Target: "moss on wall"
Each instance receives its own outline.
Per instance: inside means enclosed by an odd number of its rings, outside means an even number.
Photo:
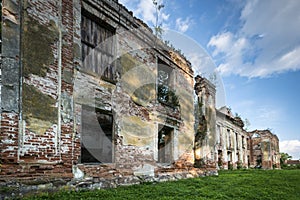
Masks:
[[[133,59],[131,55],[127,54],[126,54],[121,57],[121,65],[122,69],[121,84],[124,92],[129,95],[134,102],[139,105],[146,106],[153,100],[155,100],[155,96],[156,88],[155,84],[156,82],[156,76],[154,72],[149,69],[149,68],[150,67],[145,64],[137,65],[137,62]]]
[[[24,83],[23,86],[22,99],[23,97],[23,112],[24,118],[28,124],[28,125],[32,126],[33,125],[29,123],[38,120],[30,120],[33,119],[38,119],[49,123],[50,122],[55,124],[57,120],[58,110],[55,106],[56,100],[49,96],[44,94],[39,91],[33,86]]]
[[[270,148],[269,150],[270,144],[270,142],[266,141],[262,141],[261,143],[261,147],[263,156],[263,160],[266,161],[270,160],[269,158],[270,152]]]
[[[135,90],[132,96],[131,97],[133,101],[139,105],[146,106],[147,106],[149,102],[151,102],[154,98],[155,100],[155,84],[153,83],[149,83],[151,84],[146,84]]]
[[[138,65],[137,60],[133,58],[130,54],[127,53],[125,54],[120,57],[121,71],[121,76],[122,76],[132,69],[133,68],[137,66]]]
[[[53,44],[57,41],[58,37],[58,29],[54,21],[50,21],[50,23],[46,25],[41,25],[39,22],[25,14],[22,45],[23,51],[23,74],[26,78],[31,74],[33,74],[44,77],[45,76],[50,64],[54,63],[54,56],[52,51],[51,44]]]
[[[127,117],[122,118],[122,129],[121,134],[124,138],[124,141],[123,141],[125,145],[130,145],[142,147],[147,146],[153,146],[153,136],[155,129],[156,131],[154,124],[141,120],[139,117],[135,116],[131,116]]]

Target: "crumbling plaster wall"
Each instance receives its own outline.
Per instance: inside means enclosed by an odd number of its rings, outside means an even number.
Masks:
[[[62,174],[66,177],[72,176],[72,159],[73,117],[73,85],[73,2],[64,0],[56,1],[39,1],[27,0],[21,1],[3,0],[4,17],[3,32],[3,43],[2,47],[3,55],[7,61],[3,66],[3,79],[1,133],[1,156],[2,163],[1,170],[2,175],[18,177],[46,175],[51,176],[61,176],[56,174]]]
[[[19,66],[20,50],[19,48],[20,44],[20,11],[19,13],[20,6],[17,2],[13,1],[2,1],[3,5],[2,10],[2,58],[2,64],[1,97],[1,144],[0,142],[1,155],[0,156],[1,160],[5,159],[5,162],[12,163],[17,162],[18,142],[18,135],[19,125],[18,121],[19,111],[19,83],[20,70]]]
[[[196,125],[195,130],[196,128],[195,141],[195,159],[198,165],[206,165],[211,167],[216,166],[217,156],[216,146],[217,142],[216,126],[216,111],[215,107],[216,95],[216,90],[214,85],[210,81],[203,77],[197,76],[195,79],[196,82],[194,87],[197,97],[197,101],[195,106],[196,112]]]
[[[278,137],[270,132],[269,130],[256,130],[248,133],[251,138],[251,143],[251,157],[250,166],[253,167],[260,167],[264,169],[267,169],[280,168],[280,161],[279,144]]]
[[[112,112],[114,119],[114,147],[115,151],[114,156],[114,163],[95,166],[96,167],[110,166],[122,171],[126,170],[126,174],[137,175],[148,175],[153,176],[163,172],[165,167],[169,168],[173,166],[171,163],[167,166],[157,163],[158,152],[157,150],[159,125],[165,125],[174,128],[173,153],[173,161],[176,162],[180,158],[184,157],[184,163],[193,166],[193,126],[194,122],[193,109],[193,75],[190,64],[175,53],[168,54],[169,50],[153,37],[153,35],[144,24],[127,13],[120,15],[117,13],[120,5],[112,3],[109,5],[114,9],[106,10],[104,5],[92,7],[84,2],[82,5],[86,11],[93,13],[100,19],[113,26],[116,30],[115,40],[117,44],[116,60],[118,65],[118,79],[116,83],[110,83],[100,80],[98,75],[92,76],[79,67],[75,74],[75,96],[77,127],[76,137],[80,138],[80,115],[82,105],[89,104],[98,108]],[[174,84],[173,86],[179,99],[180,107],[174,108],[163,105],[157,101],[157,66],[158,58],[162,60],[173,69]],[[77,165],[88,177],[92,175],[82,164]],[[101,172],[98,176],[102,176]]]
[[[71,1],[63,0],[26,0],[22,1],[4,0],[3,5],[2,60],[1,121],[1,166],[0,173],[3,179],[11,177],[21,178],[45,176],[49,178],[89,178],[100,187],[110,187],[121,184],[140,182],[134,177],[144,175],[152,177],[160,177],[165,180],[170,179],[184,178],[203,175],[204,171],[194,168],[194,155],[193,151],[194,133],[193,74],[190,63],[183,58],[176,52],[172,52],[158,40],[156,40],[148,27],[141,21],[135,18],[126,8],[114,1],[75,0]],[[106,22],[116,29],[116,39],[117,47],[115,61],[121,67],[117,75],[117,81],[113,83],[102,80],[99,75],[90,73],[83,68],[81,49],[81,12],[82,8]],[[114,119],[114,162],[95,165],[80,164],[82,123],[82,118],[81,114],[83,105],[93,106],[97,108],[111,112]],[[179,101],[179,106],[172,107],[161,104],[157,100],[157,66],[158,58],[173,69],[172,75],[173,79],[172,86]],[[172,145],[172,162],[167,164],[158,163],[158,133],[160,125],[166,125],[174,129]],[[99,185],[100,179],[109,181]]]

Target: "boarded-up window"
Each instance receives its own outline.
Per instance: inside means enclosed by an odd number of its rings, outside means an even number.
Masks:
[[[88,71],[99,74],[102,78],[110,80],[114,80],[115,68],[114,64],[115,44],[114,33],[115,35],[115,29],[110,26],[106,23],[102,21],[87,14],[84,13],[82,14],[81,27],[82,54],[83,68]]]
[[[82,123],[81,146],[81,163],[111,163],[113,159],[113,145],[112,141],[113,131],[113,119],[112,115],[105,113],[101,110],[86,106],[82,106]]]
[[[161,125],[159,126],[158,139],[158,162],[161,163],[169,163],[173,162],[173,135],[174,129],[170,127]]]

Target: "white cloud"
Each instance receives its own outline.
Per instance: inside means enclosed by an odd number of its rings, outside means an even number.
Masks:
[[[195,75],[196,74],[207,75],[213,73],[215,69],[215,66],[210,57],[208,54],[204,54],[197,52],[193,52],[186,55],[186,56],[191,63],[193,67]]]
[[[176,21],[176,28],[179,32],[183,33],[187,31],[191,25],[192,24],[192,20],[188,17],[187,18],[183,20],[182,18],[177,18]]]
[[[152,0],[130,0],[132,1],[126,0],[119,0],[119,2],[128,8],[128,9],[133,11],[133,14],[139,18],[140,18],[150,26],[154,26],[162,24],[164,24],[164,22],[168,20],[170,15],[166,13],[165,12],[163,8],[157,13],[155,7]],[[159,1],[158,0],[158,5],[164,4],[163,1],[163,0]],[[158,21],[156,25],[156,22],[157,15],[158,13]]]
[[[252,1],[248,1],[243,10],[242,9],[241,18],[246,18],[250,15],[252,15],[250,14],[254,11],[255,7],[256,3],[257,5],[257,0],[250,0]]]
[[[140,0],[118,0],[120,4],[124,5],[124,7],[125,5],[127,9],[133,11],[136,9],[136,5],[138,5],[139,1]]]
[[[142,17],[142,19],[147,22],[151,22],[151,23],[155,24],[156,20],[156,11],[154,6],[151,0],[141,0],[138,5],[137,8],[134,13],[137,15],[143,16]]]
[[[241,70],[240,66],[242,65],[243,61],[243,54],[248,51],[249,51],[249,42],[246,38],[242,37],[238,37],[234,36],[231,32],[224,32],[212,37],[209,42],[207,46],[210,47],[214,47],[213,55],[214,57],[219,56],[219,58],[225,62],[220,63],[217,70],[222,74],[230,74],[234,72],[237,73]]]
[[[240,30],[235,32],[231,31],[222,32],[212,36],[207,46],[213,50],[213,55],[215,59],[219,64],[218,69],[223,75],[234,74],[249,77],[266,77],[276,73],[280,73],[293,70],[300,70],[300,27],[299,23],[300,19],[300,1],[289,0],[283,1],[279,0],[267,1],[248,0],[241,12],[240,20],[241,26]]]
[[[288,153],[288,154],[292,156],[292,159],[300,159],[300,140],[287,140],[283,141],[280,141],[279,144],[280,152]]]
[[[222,52],[226,52],[232,45],[234,41],[233,40],[233,34],[229,32],[224,32],[226,33],[221,33],[212,37],[210,40],[208,44],[208,46],[214,46],[215,48],[213,54],[213,56],[215,56]]]

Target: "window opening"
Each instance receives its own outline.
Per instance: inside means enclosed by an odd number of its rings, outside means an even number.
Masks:
[[[161,125],[159,125],[158,140],[158,162],[161,163],[171,163],[173,160],[173,137],[174,129],[170,127]]]
[[[158,59],[158,70],[157,77],[158,89],[158,93],[157,98],[159,102],[167,105],[172,107],[176,107],[180,105],[179,104],[178,98],[175,93],[175,92],[172,87],[172,73],[173,69],[168,65],[160,59]]]
[[[112,115],[101,110],[86,106],[83,106],[82,111],[82,124],[81,147],[81,163],[111,163],[113,159],[113,145],[112,141],[113,131],[113,119]]]
[[[260,138],[262,136],[258,135],[260,134],[254,133],[252,137],[253,138]]]
[[[114,38],[111,36],[115,35],[115,29],[111,27],[106,23],[97,19],[89,14],[84,13],[83,11],[82,15],[81,26],[81,34],[82,54],[83,68],[90,72],[98,74],[105,80],[114,81],[115,69],[114,54],[115,56],[115,45]]]
[[[235,133],[236,139],[236,148],[238,151],[239,147],[239,142],[238,137],[238,133]]]

